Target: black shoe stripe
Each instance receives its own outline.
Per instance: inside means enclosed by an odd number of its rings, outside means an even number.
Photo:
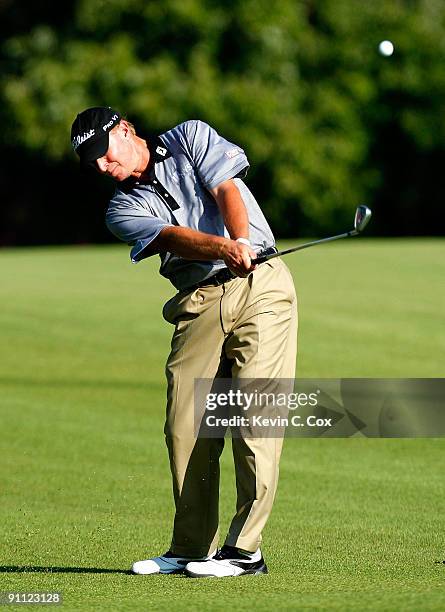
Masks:
[[[234,560],[230,560],[230,564],[238,567],[247,571],[260,569],[263,566],[265,566],[264,559],[262,558],[258,561],[249,563],[241,562]]]
[[[259,575],[260,574],[268,574],[268,569],[265,563],[261,567],[254,570],[250,570],[243,573],[242,575],[249,574]]]

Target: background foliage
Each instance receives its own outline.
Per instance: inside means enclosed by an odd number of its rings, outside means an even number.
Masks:
[[[357,203],[364,201],[374,208],[375,220],[370,230],[378,234],[442,234],[445,229],[445,216],[441,202],[445,186],[442,170],[445,154],[445,36],[445,5],[442,0],[375,0],[365,3],[354,0],[280,0],[272,5],[268,0],[162,0],[70,0],[60,4],[4,0],[0,4],[1,57],[0,116],[3,128],[1,189],[2,193],[0,241],[4,244],[104,241],[111,238],[103,227],[103,210],[114,187],[100,177],[81,176],[68,139],[71,123],[77,113],[91,105],[114,105],[139,127],[160,132],[188,118],[202,118],[246,150],[252,165],[248,181],[279,236],[310,235],[345,229]],[[388,37],[397,49],[390,59],[377,54],[378,42]]]

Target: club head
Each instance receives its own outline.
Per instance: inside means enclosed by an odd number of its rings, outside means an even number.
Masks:
[[[370,209],[365,205],[359,205],[356,210],[354,222],[354,233],[357,234],[362,232],[368,223],[371,217],[372,213]]]

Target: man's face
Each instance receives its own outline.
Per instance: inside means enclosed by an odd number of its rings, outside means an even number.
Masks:
[[[109,133],[109,146],[107,152],[101,157],[96,160],[95,164],[98,171],[102,174],[110,176],[117,181],[123,181],[134,174],[139,162],[139,157],[132,134],[128,126],[122,123]]]

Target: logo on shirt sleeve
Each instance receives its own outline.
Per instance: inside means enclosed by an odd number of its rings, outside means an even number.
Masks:
[[[243,150],[237,147],[235,147],[225,152],[225,156],[230,159],[231,159],[237,156],[238,155],[243,153]]]

